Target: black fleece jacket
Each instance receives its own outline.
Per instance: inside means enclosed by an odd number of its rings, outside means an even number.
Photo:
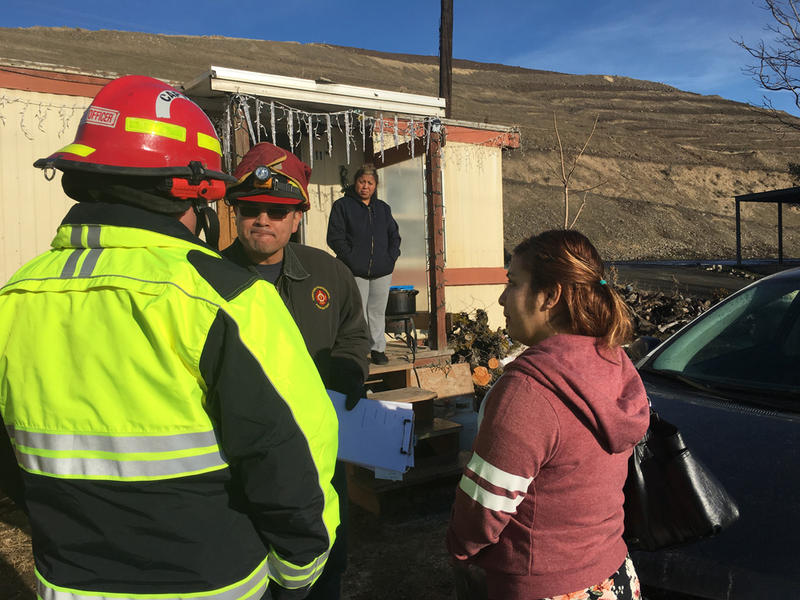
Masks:
[[[327,235],[327,243],[341,261],[345,263],[356,277],[373,279],[393,273],[395,263],[400,254],[400,245],[401,239],[397,223],[393,217],[389,205],[374,194],[368,205],[358,198],[352,188],[348,188],[344,196],[333,203],[329,219]]]
[[[324,251],[299,244],[289,243],[284,249],[283,267],[275,285],[300,330],[310,354],[326,387],[346,394],[362,386],[368,370],[369,338],[358,291],[352,276],[342,264]],[[232,245],[222,251],[222,256],[256,273],[240,242],[237,238]]]

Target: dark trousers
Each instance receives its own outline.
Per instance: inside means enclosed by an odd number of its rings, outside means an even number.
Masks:
[[[487,600],[488,597],[486,584],[485,573],[480,567],[473,565],[462,563],[456,563],[452,565],[456,596],[457,600]]]
[[[340,510],[340,524],[337,530],[337,536],[322,574],[311,589],[305,600],[339,600],[341,596],[341,584],[342,576],[347,566],[347,538],[349,513],[348,508],[348,496],[345,463],[337,461],[332,483],[339,496]]]
[[[341,588],[342,572],[331,572],[326,568],[315,583],[305,600],[339,600],[341,596]]]

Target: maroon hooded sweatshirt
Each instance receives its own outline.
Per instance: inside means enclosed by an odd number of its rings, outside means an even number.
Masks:
[[[458,560],[471,562],[486,569],[489,597],[507,600],[537,599],[581,590],[602,582],[621,567],[628,551],[623,540],[623,488],[632,447],[643,437],[649,422],[648,402],[640,377],[622,349],[603,348],[595,337],[558,334],[529,348],[507,367],[484,401],[483,416],[473,447],[473,454],[458,487],[447,537],[448,550]]]

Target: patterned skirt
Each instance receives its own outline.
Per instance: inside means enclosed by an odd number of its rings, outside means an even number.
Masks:
[[[629,555],[618,570],[603,582],[585,589],[555,596],[543,600],[641,600],[640,583],[631,559]]]
[[[540,600],[641,600],[640,583],[632,561],[628,556],[617,571],[604,581],[588,588]],[[458,564],[453,566],[455,580],[456,596],[458,600],[488,600],[484,570],[472,565],[464,565]]]

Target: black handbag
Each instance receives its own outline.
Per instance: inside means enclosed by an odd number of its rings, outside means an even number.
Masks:
[[[624,537],[629,549],[652,551],[687,543],[714,536],[737,520],[739,516],[738,507],[719,481],[713,475],[688,449],[677,427],[663,419],[651,408],[649,428],[644,438],[637,444],[629,461],[628,476],[624,487],[625,503]]]

